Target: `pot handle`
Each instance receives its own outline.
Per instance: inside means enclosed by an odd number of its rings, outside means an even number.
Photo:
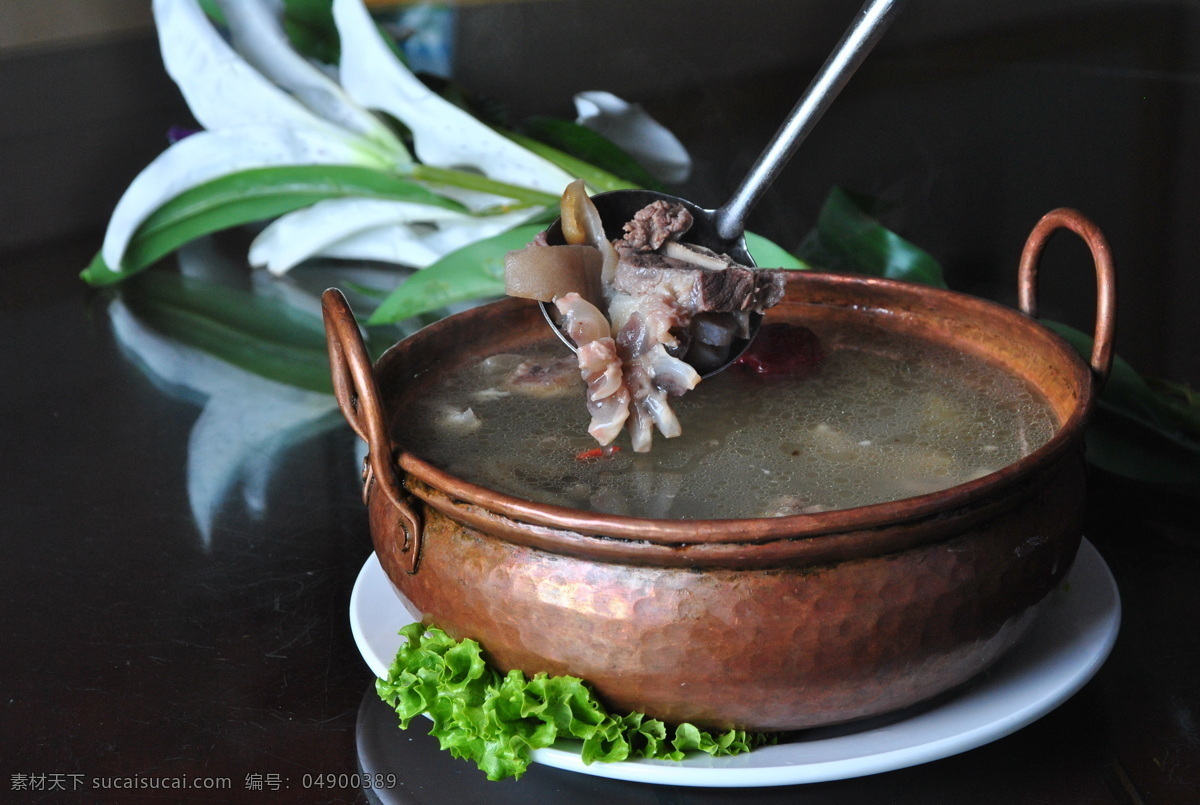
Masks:
[[[422,528],[420,517],[402,488],[394,465],[394,448],[389,436],[378,387],[356,319],[344,295],[337,288],[329,288],[322,295],[322,309],[335,396],[343,414],[357,435],[367,443],[368,450],[363,469],[363,500],[367,502],[373,482],[378,484],[397,511],[405,537],[401,551],[409,554],[409,573],[415,573],[419,557]]]
[[[1035,320],[1038,314],[1036,296],[1038,263],[1049,236],[1062,227],[1073,231],[1083,239],[1091,252],[1096,273],[1096,288],[1097,300],[1093,343],[1090,364],[1097,382],[1097,389],[1102,388],[1109,375],[1114,355],[1113,349],[1116,321],[1115,307],[1116,295],[1116,277],[1109,244],[1097,225],[1077,210],[1059,207],[1043,216],[1030,233],[1021,256],[1018,272],[1018,295],[1020,311]]]

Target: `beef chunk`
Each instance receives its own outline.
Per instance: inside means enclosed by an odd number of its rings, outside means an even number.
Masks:
[[[619,246],[633,250],[646,252],[659,250],[666,241],[675,239],[692,227],[693,217],[684,206],[660,200],[652,203],[637,212],[632,220],[624,224],[625,235]]]
[[[754,269],[739,265],[724,257],[725,268],[709,268],[654,252],[642,252],[619,248],[620,258],[614,280],[614,290],[636,296],[649,294],[666,295],[689,313],[712,312],[762,311],[778,303],[784,296],[785,274],[782,270]]]

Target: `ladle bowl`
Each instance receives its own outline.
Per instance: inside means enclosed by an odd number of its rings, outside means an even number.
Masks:
[[[686,242],[699,244],[729,256],[742,265],[753,267],[756,265],[746,246],[744,235],[740,231],[734,239],[725,239],[717,231],[717,211],[703,209],[691,201],[660,192],[636,189],[627,189],[596,194],[590,198],[605,226],[605,236],[612,241],[623,236],[623,224],[632,219],[638,211],[657,200],[682,205],[692,213],[694,223],[684,238]],[[721,366],[701,373],[705,378],[720,372],[738,358],[746,350],[761,325],[762,313],[750,313],[749,338],[735,338],[727,358]],[[560,340],[574,352],[578,347],[558,325],[554,304],[541,301],[540,306],[544,317]],[[545,234],[548,245],[565,244],[560,219],[553,222],[547,229]]]
[[[682,240],[726,254],[745,266],[756,266],[746,247],[744,236],[745,221],[751,210],[822,116],[897,16],[905,0],[867,0],[816,75],[729,199],[718,209],[706,209],[690,201],[663,193],[646,190],[619,190],[592,196],[610,239],[621,238],[623,225],[638,211],[658,199],[683,205],[693,214],[693,225]],[[703,373],[701,377],[708,377],[725,369],[739,357],[753,340],[761,325],[763,315],[755,313],[750,317],[748,337],[737,339],[724,363]],[[543,302],[541,306],[544,317],[563,343],[574,351],[577,345],[558,327],[552,304]],[[555,221],[547,231],[547,241],[552,244],[564,243],[560,221]]]

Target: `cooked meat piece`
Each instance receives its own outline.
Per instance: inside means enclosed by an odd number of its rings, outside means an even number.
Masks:
[[[545,234],[536,238],[529,248],[508,254],[505,273],[508,293],[554,303],[558,316],[556,323],[577,345],[576,367],[587,385],[587,407],[591,416],[589,431],[602,445],[607,445],[627,426],[635,453],[649,451],[655,427],[667,438],[681,434],[681,427],[667,400],[693,389],[701,379],[700,372],[718,367],[728,359],[736,338],[748,338],[751,313],[765,310],[783,299],[785,276],[781,270],[759,270],[740,265],[727,256],[678,240],[694,224],[691,212],[682,205],[659,200],[643,208],[624,227],[624,238],[609,242],[601,219],[582,182],[574,182],[565,190],[560,207],[561,234],[569,246],[549,246]]]
[[[692,227],[693,217],[684,206],[660,200],[652,203],[636,213],[632,220],[624,224],[625,234],[620,246],[640,251],[658,251],[666,241],[675,239]]]
[[[501,386],[501,390],[537,397],[550,397],[573,393],[577,393],[578,387],[574,356],[568,355],[561,358],[546,361],[536,360],[527,360],[520,363],[504,380]]]
[[[613,285],[615,291],[635,296],[650,295],[666,296],[674,301],[681,309],[693,314],[706,311],[711,312],[762,311],[778,303],[784,296],[785,275],[782,270],[752,269],[729,261],[724,268],[716,270],[654,252],[640,252],[629,249],[618,249],[619,259]]]

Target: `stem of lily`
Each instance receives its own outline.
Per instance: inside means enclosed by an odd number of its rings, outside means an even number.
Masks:
[[[490,179],[483,175],[455,169],[443,168],[422,164],[412,164],[411,169],[411,178],[421,181],[489,193],[522,202],[544,206],[559,205],[560,196],[529,188]]]

